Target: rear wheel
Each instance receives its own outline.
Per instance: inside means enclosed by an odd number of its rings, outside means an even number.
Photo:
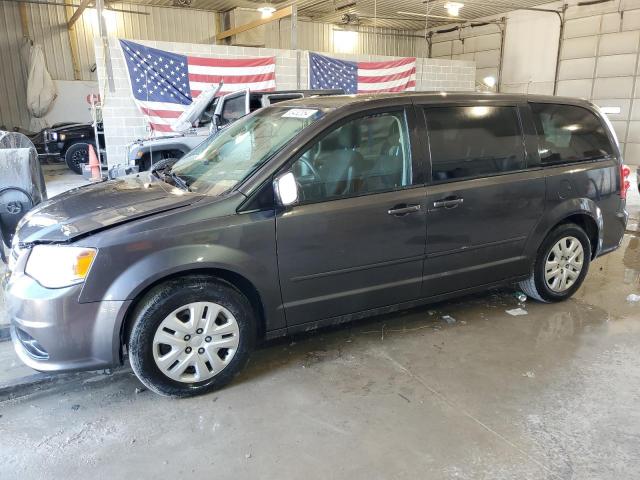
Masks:
[[[246,363],[255,344],[256,334],[256,320],[249,302],[239,291],[226,282],[200,276],[193,276],[167,282],[155,287],[144,297],[134,313],[134,321],[129,342],[129,354],[132,367],[139,380],[153,391],[165,396],[184,397],[205,393],[224,386],[238,374]]]
[[[588,236],[581,228],[574,224],[562,224],[551,231],[541,245],[536,258],[532,275],[528,280],[520,283],[520,287],[528,296],[543,302],[554,302],[564,300],[573,295],[581,285],[588,271],[591,254],[591,245]]]

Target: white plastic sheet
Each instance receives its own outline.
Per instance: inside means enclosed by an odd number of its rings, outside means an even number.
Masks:
[[[57,96],[56,87],[47,69],[42,47],[39,45],[34,45],[30,47],[29,57],[27,91],[27,108],[31,116],[30,130],[35,131],[39,131],[46,127],[46,121],[42,118],[51,108]]]

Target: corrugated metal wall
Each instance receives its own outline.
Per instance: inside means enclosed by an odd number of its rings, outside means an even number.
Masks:
[[[110,3],[115,8],[144,12],[150,15],[117,12],[109,13],[108,26],[110,35],[125,38],[148,40],[160,40],[193,43],[213,43],[216,30],[214,13],[199,10],[153,7]],[[3,66],[0,71],[0,124],[11,128],[15,126],[28,127],[29,119],[26,109],[26,81],[23,77],[19,55],[22,36],[18,4],[10,1],[0,1],[0,58]],[[43,46],[48,69],[55,80],[74,80],[73,68],[64,7],[60,6],[27,4],[31,36],[35,42]],[[81,80],[96,80],[96,75],[90,71],[95,62],[93,37],[97,32],[96,14],[94,9],[88,9],[76,24]]]
[[[191,43],[215,43],[215,13],[205,11],[175,8],[148,7],[130,4],[116,4],[115,8],[142,12],[150,15],[140,15],[131,13],[111,12],[112,18],[108,19],[113,28],[108,25],[109,35],[121,38],[144,40],[156,40]],[[94,10],[89,10],[83,16],[77,27],[79,48],[80,66],[83,79],[96,79],[95,74],[89,71],[95,60],[93,38],[97,33],[97,27]]]
[[[26,102],[26,84],[19,55],[20,48],[22,41],[22,34],[18,7],[17,3],[0,2],[0,60],[2,67],[0,67],[0,128],[3,126],[10,129],[15,125],[28,126],[29,122],[29,117],[25,106]]]
[[[110,3],[111,7],[145,13],[149,15],[118,12],[110,12],[107,21],[110,36],[143,40],[156,40],[191,43],[215,43],[216,21],[214,12],[189,9],[154,7],[123,3]],[[426,56],[425,40],[416,36],[413,31],[381,29],[374,33],[374,29],[369,27],[357,27],[353,45],[346,49],[334,42],[335,31],[348,29],[343,27],[300,20],[298,28],[298,48],[316,51],[395,56]],[[29,120],[26,108],[26,82],[21,71],[19,52],[22,37],[18,3],[0,0],[0,58],[3,66],[0,70],[0,125],[28,127]],[[48,69],[55,80],[74,80],[74,74],[64,6],[26,4],[33,41],[43,46]],[[93,36],[97,34],[96,12],[88,8],[76,24],[80,72],[81,80],[96,80],[96,74],[90,71],[95,63]],[[265,47],[288,49],[290,45],[290,19],[270,24],[265,30]]]
[[[345,27],[315,22],[299,21],[297,33],[299,49],[333,53],[334,52],[358,54],[370,54],[392,56],[426,56],[425,40],[409,30],[375,29],[368,27]],[[270,48],[290,49],[291,23],[288,18],[269,24],[265,30],[265,47]],[[356,31],[356,40],[350,49],[338,48],[334,41],[335,31]]]

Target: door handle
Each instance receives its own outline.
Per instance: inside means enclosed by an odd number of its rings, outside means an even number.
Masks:
[[[417,212],[421,210],[421,204],[415,204],[411,205],[401,204],[389,209],[387,213],[390,215],[399,216],[407,215],[408,214]]]
[[[434,209],[444,208],[449,209],[454,208],[463,203],[464,199],[462,198],[446,198],[438,201],[434,201],[433,204]]]

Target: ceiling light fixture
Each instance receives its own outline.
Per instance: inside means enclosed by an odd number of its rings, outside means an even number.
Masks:
[[[270,18],[276,10],[277,9],[271,6],[264,6],[257,9],[261,14],[262,19]]]
[[[461,22],[468,21],[465,19],[456,18],[449,16],[444,16],[428,14],[411,12],[402,11],[398,11],[395,13],[402,15],[409,15],[438,20],[440,19],[445,20],[450,20],[454,22]]]
[[[490,88],[494,88],[496,85],[496,78],[493,76],[488,76],[483,78],[483,82],[486,86]]]
[[[459,13],[460,9],[465,5],[463,3],[453,2],[449,2],[444,5],[444,6],[450,16],[459,17]]]

